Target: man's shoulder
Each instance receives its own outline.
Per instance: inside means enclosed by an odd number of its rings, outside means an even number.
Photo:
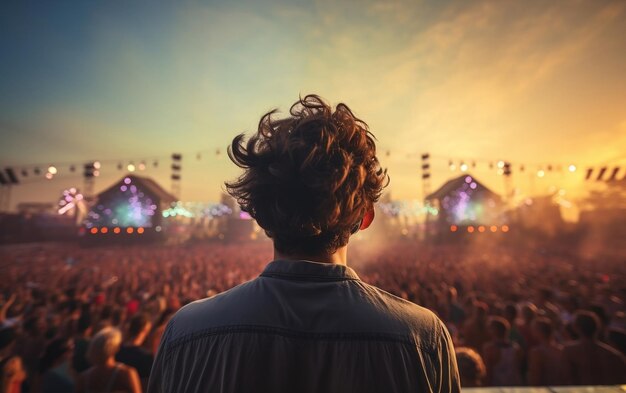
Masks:
[[[210,297],[194,301],[184,306],[175,313],[168,324],[169,336],[174,338],[194,333],[197,329],[215,327],[222,325],[222,320],[228,320],[228,316],[242,312],[237,307],[245,296],[246,288],[253,280],[252,280]]]
[[[441,322],[434,312],[426,308],[388,292],[371,284],[359,280],[358,284],[366,295],[367,301],[375,306],[374,311],[394,320],[396,319],[405,323],[409,326],[419,329],[430,329],[434,327],[438,328]]]
[[[328,296],[306,298],[300,297],[298,293],[284,293],[272,290],[272,281],[259,277],[212,297],[193,302],[180,309],[174,316],[169,324],[168,342],[200,334],[217,334],[222,331],[231,331],[244,329],[253,326],[271,329],[276,328],[284,332],[290,332],[320,335],[338,333],[352,334],[356,337],[380,337],[415,342],[426,349],[435,348],[445,328],[439,319],[432,311],[359,280],[349,281],[328,292]]]

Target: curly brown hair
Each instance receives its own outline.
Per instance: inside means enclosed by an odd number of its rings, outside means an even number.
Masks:
[[[308,95],[291,105],[290,117],[275,119],[276,108],[262,116],[256,133],[246,141],[243,134],[236,136],[228,150],[229,158],[245,172],[235,181],[225,183],[228,193],[237,200],[242,210],[248,212],[274,241],[275,247],[280,253],[314,255],[321,253],[333,254],[338,248],[347,245],[351,231],[378,200],[383,188],[390,182],[386,169],[382,169],[376,156],[375,138],[365,122],[355,117],[347,105],[341,103],[337,105],[335,111],[317,95]]]

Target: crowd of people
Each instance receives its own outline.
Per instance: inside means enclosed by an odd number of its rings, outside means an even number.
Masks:
[[[367,241],[358,241],[350,250],[349,264],[362,280],[433,311],[444,321],[455,343],[462,386],[505,386],[589,385],[626,383],[626,266],[623,261],[601,259],[590,261],[564,251],[508,246],[472,247],[468,245],[429,245],[406,239],[373,248]],[[170,317],[182,306],[192,301],[214,295],[257,276],[273,256],[271,243],[267,241],[240,244],[216,243],[169,246],[114,246],[83,248],[76,246],[46,244],[3,247],[0,251],[0,359],[2,392],[117,391],[140,392],[145,389],[158,344]]]

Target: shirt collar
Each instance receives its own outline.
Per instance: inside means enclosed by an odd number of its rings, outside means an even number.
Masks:
[[[351,280],[359,280],[358,276],[354,270],[348,266],[329,263],[324,263],[301,260],[275,260],[267,265],[261,276],[268,277],[276,277],[290,279],[288,278],[310,281],[328,281]]]

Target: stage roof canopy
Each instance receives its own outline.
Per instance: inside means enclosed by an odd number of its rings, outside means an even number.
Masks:
[[[160,203],[169,205],[170,204],[177,201],[177,198],[168,192],[152,179],[135,175],[127,175],[97,195],[98,200],[99,200],[111,193],[119,191],[120,184],[124,184],[124,179],[129,178],[133,184],[142,189],[147,191],[159,200]]]
[[[476,178],[469,174],[464,174],[446,182],[438,189],[426,197],[426,200],[438,200],[455,193],[462,187],[467,184],[475,183],[475,193],[480,193],[486,196],[499,200],[501,199],[499,195],[492,191],[476,179]],[[469,177],[470,181],[467,181]]]

